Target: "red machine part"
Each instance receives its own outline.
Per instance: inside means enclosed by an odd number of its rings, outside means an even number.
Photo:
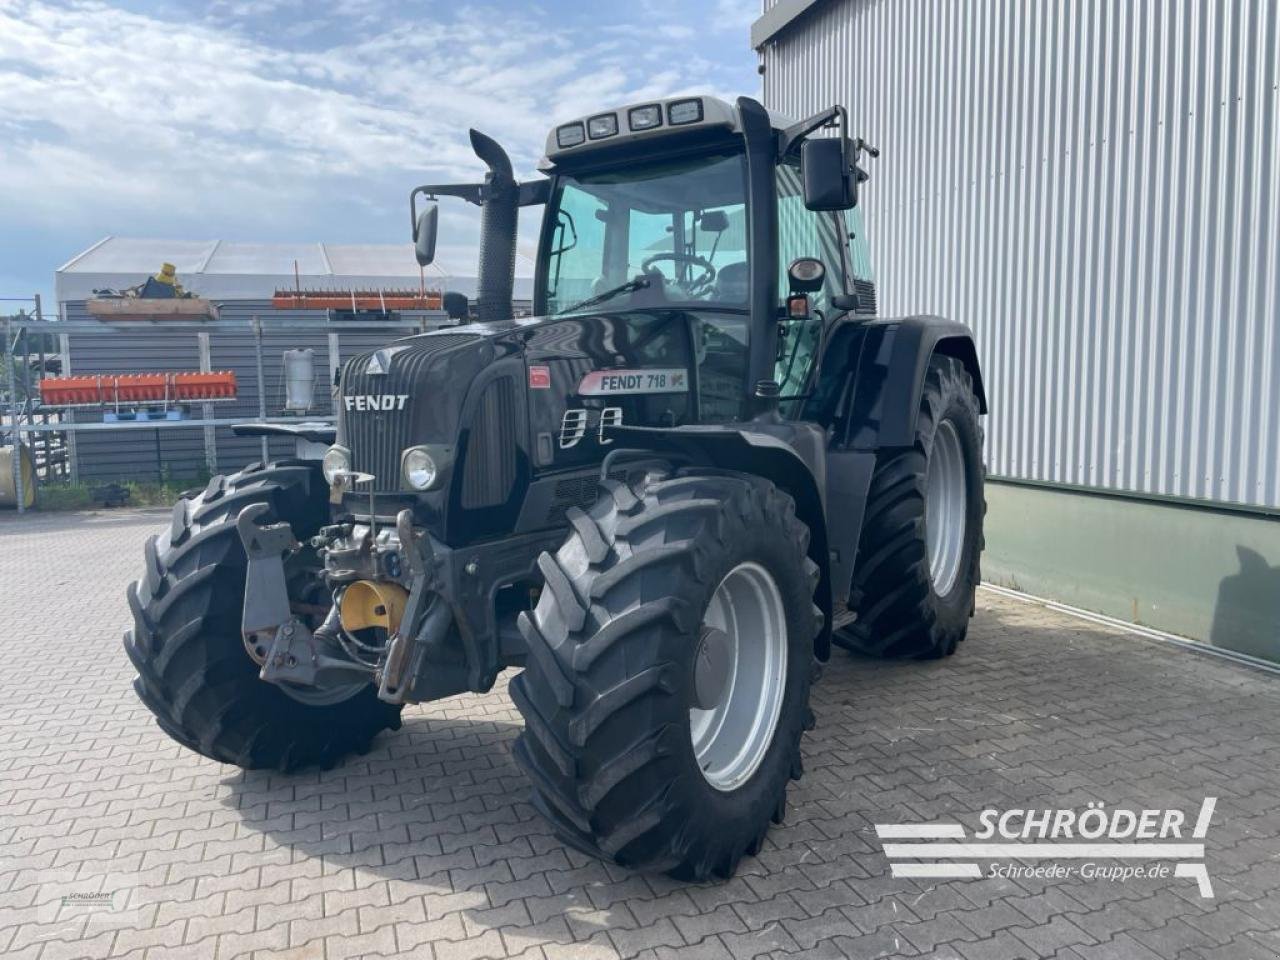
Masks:
[[[173,374],[174,393],[179,400],[198,399],[230,399],[235,397],[237,386],[234,371],[222,372],[186,372]]]
[[[327,291],[305,290],[277,290],[273,297],[273,308],[278,309],[320,309],[362,311],[421,310],[442,308],[442,295],[435,291],[389,290],[339,290]]]
[[[103,375],[84,375],[41,379],[39,384],[41,403],[46,406],[97,406],[102,405],[175,402],[232,399],[237,395],[236,377],[233,371]]]

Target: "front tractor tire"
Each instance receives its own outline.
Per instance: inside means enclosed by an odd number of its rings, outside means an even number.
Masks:
[[[270,506],[261,523],[287,521],[300,541],[314,534],[328,518],[327,489],[316,466],[302,461],[286,461],[252,466],[234,475],[214,477],[203,491],[178,501],[170,528],[145,543],[145,574],[126,591],[135,626],[125,634],[124,647],[137,672],[134,689],[167,734],[183,745],[213,760],[246,768],[294,769],[314,764],[329,766],[349,752],[363,750],[383,728],[398,728],[400,708],[380,702],[370,685],[338,704],[310,706],[258,678],[258,667],[245,650],[240,629],[247,561],[235,520],[244,507],[262,502]]]
[[[935,659],[951,655],[965,636],[974,605],[983,541],[984,500],[980,408],[971,377],[960,360],[937,354],[929,361],[918,413],[915,440],[911,447],[882,452],[871,480],[849,603],[857,619],[832,638],[837,644],[866,655],[889,658]]]
[[[757,853],[770,823],[783,820],[787,784],[801,775],[800,737],[814,723],[807,699],[814,670],[814,641],[822,616],[812,601],[819,568],[806,556],[810,532],[796,517],[793,499],[764,479],[734,473],[650,473],[634,483],[608,480],[590,511],[570,510],[570,536],[554,556],[545,552],[538,562],[546,581],[535,609],[518,621],[529,650],[525,669],[509,686],[526,725],[515,746],[515,757],[532,781],[534,802],[566,843],[633,869],[667,870],[683,880],[732,875],[741,857]]]

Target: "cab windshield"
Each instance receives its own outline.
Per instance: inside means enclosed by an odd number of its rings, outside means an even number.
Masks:
[[[543,263],[547,313],[564,315],[600,310],[710,305],[746,310],[748,295],[744,158],[739,154],[655,162],[610,172],[560,177],[547,213]]]

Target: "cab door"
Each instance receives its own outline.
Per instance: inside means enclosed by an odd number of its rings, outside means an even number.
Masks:
[[[779,338],[774,378],[779,384],[783,412],[793,409],[810,388],[810,377],[822,346],[824,326],[830,326],[837,318],[834,298],[843,291],[848,259],[841,213],[811,211],[805,207],[799,163],[785,162],[778,165],[776,174]],[[811,310],[808,319],[791,319],[785,309],[789,286],[788,270],[791,263],[802,257],[817,258],[825,266],[825,280],[822,289],[810,294]]]

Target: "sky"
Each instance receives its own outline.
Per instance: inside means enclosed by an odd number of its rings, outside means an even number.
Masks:
[[[52,295],[54,269],[104,236],[315,242],[406,242],[409,236],[408,191],[418,183],[478,179],[484,170],[469,148],[466,131],[473,126],[505,145],[521,178],[533,176],[547,131],[557,121],[628,102],[691,92],[759,95],[756,59],[747,39],[759,0],[594,0],[535,4],[370,0],[217,0],[213,3],[0,1],[0,297]],[[459,200],[441,204],[440,251],[472,258],[479,211]],[[532,224],[522,223],[522,250],[531,254]]]

